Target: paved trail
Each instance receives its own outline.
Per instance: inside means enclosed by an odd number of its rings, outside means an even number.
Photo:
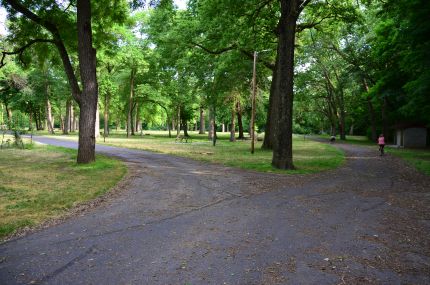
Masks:
[[[430,179],[408,167],[396,158],[376,156],[376,150],[350,145],[338,145],[346,152],[348,159],[346,165],[336,170],[314,175],[285,176],[250,172],[154,153],[103,146],[97,146],[98,152],[116,156],[127,163],[133,174],[130,182],[120,195],[108,203],[58,225],[0,245],[0,284],[426,284],[430,283]],[[35,138],[41,142],[75,148],[76,143],[45,138]]]

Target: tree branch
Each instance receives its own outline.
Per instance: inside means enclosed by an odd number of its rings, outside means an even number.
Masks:
[[[18,0],[5,0],[13,9],[22,14],[27,18],[38,24],[48,30],[52,34],[53,38],[52,42],[56,45],[63,63],[65,70],[72,92],[74,98],[80,105],[80,98],[81,92],[78,83],[77,79],[73,71],[73,69],[67,50],[58,30],[57,26],[51,22],[45,19],[40,17],[31,11],[26,7]]]
[[[196,46],[200,48],[208,53],[216,55],[218,55],[228,51],[233,50],[237,48],[237,46],[236,44],[232,44],[231,46],[217,50],[212,50],[198,43],[192,42],[191,43],[195,46]]]
[[[20,59],[23,64],[25,64],[22,59],[22,55],[25,50],[33,45],[33,44],[38,43],[53,43],[55,44],[54,40],[50,39],[33,39],[23,46],[15,50],[10,52],[8,51],[2,51],[2,56],[0,62],[0,68],[1,68],[7,64],[5,63],[4,62],[4,61],[7,55],[14,55],[18,54]]]
[[[265,66],[273,71],[275,68],[275,64],[270,62],[265,61],[260,58],[259,61],[260,62]],[[244,49],[239,49],[242,54],[246,55],[249,59],[253,60],[254,56],[253,52],[248,51]]]

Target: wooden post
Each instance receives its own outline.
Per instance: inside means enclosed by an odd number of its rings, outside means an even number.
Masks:
[[[258,52],[254,51],[253,74],[252,83],[252,103],[251,122],[251,154],[254,154],[255,142],[255,114],[256,94],[256,69],[257,53]]]

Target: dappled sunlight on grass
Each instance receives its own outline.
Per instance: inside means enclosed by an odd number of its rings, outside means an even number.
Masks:
[[[0,179],[1,183],[0,190],[0,237],[11,233],[22,226],[35,225],[47,219],[59,216],[66,210],[81,202],[87,201],[105,192],[115,185],[125,173],[126,169],[122,163],[116,160],[99,155],[95,163],[84,165],[78,165],[75,161],[77,151],[48,146],[37,146],[32,150],[5,149],[0,151]]]
[[[207,135],[200,135],[195,132],[190,132],[192,139],[191,143],[183,143],[175,142],[175,135],[169,138],[166,132],[153,131],[147,132],[145,130],[146,135],[127,138],[122,134],[114,134],[107,138],[104,144],[102,138],[98,140],[99,144],[146,150],[179,156],[207,162],[223,164],[229,166],[266,172],[289,173],[311,173],[330,169],[340,166],[344,160],[342,152],[331,146],[308,140],[304,140],[302,136],[295,137],[293,146],[294,156],[294,162],[297,169],[293,171],[287,171],[275,169],[271,165],[272,155],[272,151],[264,150],[261,149],[261,142],[256,143],[254,155],[250,154],[250,140],[238,140],[233,143],[228,141],[229,133],[218,133],[218,139],[215,147],[212,146],[212,142],[207,139]]]

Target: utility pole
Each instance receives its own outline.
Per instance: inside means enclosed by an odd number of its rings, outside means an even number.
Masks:
[[[251,121],[251,154],[254,154],[255,142],[255,115],[256,95],[257,88],[256,81],[256,69],[257,55],[257,51],[254,51],[253,71],[252,88],[252,102]]]

